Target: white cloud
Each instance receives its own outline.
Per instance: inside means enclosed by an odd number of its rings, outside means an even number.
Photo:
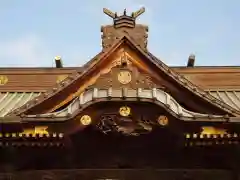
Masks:
[[[43,41],[38,36],[31,34],[30,35],[26,35],[12,40],[1,42],[0,43],[0,60],[1,66],[49,66],[49,61],[48,63],[49,56],[47,52],[47,48],[45,48],[45,45]]]

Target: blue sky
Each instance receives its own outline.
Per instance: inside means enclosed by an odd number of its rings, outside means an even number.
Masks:
[[[101,39],[100,26],[106,24],[112,23],[110,18],[102,13],[103,6],[113,11],[121,13],[125,7],[129,12],[137,10],[144,5],[146,9],[145,15],[140,16],[138,22],[149,26],[149,38],[148,49],[168,65],[185,65],[188,57],[192,53],[196,54],[196,65],[240,65],[239,57],[240,55],[240,0],[141,0],[123,0],[119,1],[107,0],[90,0],[86,1],[74,0],[2,0],[0,3],[0,66],[13,66],[22,67],[45,66],[52,67],[56,55],[62,56],[65,66],[81,66],[97,53],[101,50]]]

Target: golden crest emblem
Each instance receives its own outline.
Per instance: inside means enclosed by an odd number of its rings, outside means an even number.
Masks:
[[[118,81],[123,84],[129,84],[127,83],[131,82],[132,79],[131,74],[129,71],[122,71],[118,73]]]
[[[159,124],[163,126],[169,125],[168,124],[168,118],[165,116],[161,115],[160,117],[159,115],[158,122]]]
[[[91,121],[92,121],[90,116],[88,115],[83,115],[80,120],[81,124],[85,126],[89,125],[90,123],[91,125]]]
[[[130,115],[131,111],[130,107],[124,106],[122,107],[120,107],[119,112],[120,115],[126,117]]]
[[[5,85],[8,81],[8,80],[7,76],[0,76],[0,85]]]

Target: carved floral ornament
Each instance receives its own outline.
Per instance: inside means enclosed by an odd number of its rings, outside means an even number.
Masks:
[[[132,64],[131,60],[131,56],[126,52],[125,52],[123,48],[122,50],[119,51],[121,51],[121,55],[113,61],[111,67],[114,67],[124,65],[122,64],[130,65]]]

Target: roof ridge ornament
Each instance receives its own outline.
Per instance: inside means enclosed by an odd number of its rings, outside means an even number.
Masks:
[[[130,13],[127,13],[127,9],[124,9],[123,14],[119,15],[118,16],[117,12],[113,12],[107,8],[103,8],[103,12],[113,20],[113,24],[111,25],[103,26],[101,27],[102,37],[102,47],[104,48],[108,48],[114,44],[115,40],[120,38],[124,35],[128,35],[132,37],[136,42],[136,43],[144,49],[148,48],[147,47],[147,40],[148,36],[147,34],[148,30],[148,26],[136,23],[136,19],[142,14],[145,12],[145,8],[143,7],[138,10],[134,12]]]
[[[123,17],[124,16],[133,18],[135,20],[142,14],[145,12],[145,7],[144,7],[140,8],[140,9],[136,11],[131,13],[131,16],[129,16],[127,15],[127,11],[125,7],[123,14],[124,15],[118,16],[117,12],[114,13],[110,10],[106,8],[103,8],[103,12],[107,15],[114,20],[115,20],[120,17]]]
[[[145,12],[145,7],[140,8],[138,11],[132,13],[132,17],[136,19],[138,17]]]

